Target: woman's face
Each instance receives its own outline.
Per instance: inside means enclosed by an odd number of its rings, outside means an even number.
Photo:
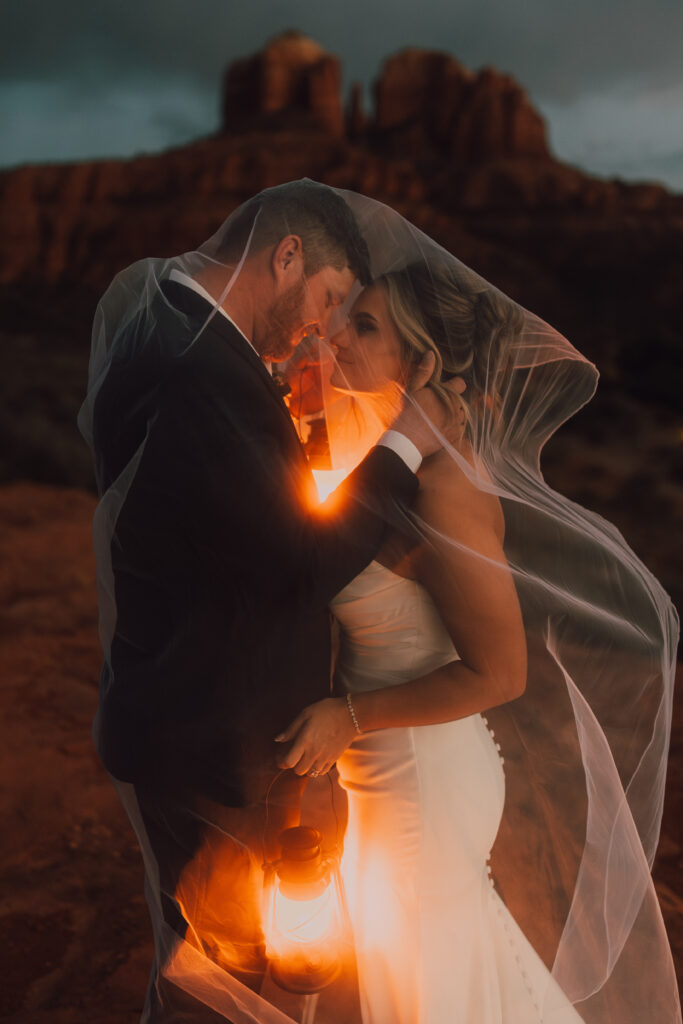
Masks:
[[[392,381],[404,385],[408,378],[410,368],[403,352],[400,336],[390,314],[384,289],[378,285],[373,285],[364,290],[353,305],[346,327],[329,340],[336,351],[337,363],[329,382],[335,387],[347,390],[366,392],[379,391]]]

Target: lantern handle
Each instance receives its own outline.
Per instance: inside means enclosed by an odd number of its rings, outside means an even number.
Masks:
[[[335,833],[333,850],[336,855],[340,855],[341,851],[340,832],[340,821],[335,802],[334,793],[334,784],[329,771],[326,775],[330,789],[330,802],[335,824]],[[267,837],[269,824],[270,808],[269,801],[271,792],[274,786],[280,777],[286,773],[290,769],[280,769],[270,782],[265,795],[265,820],[262,839],[262,849],[266,851]],[[304,786],[299,796],[303,795]],[[308,778],[305,779],[306,786],[308,783]],[[268,864],[272,863],[265,861]]]

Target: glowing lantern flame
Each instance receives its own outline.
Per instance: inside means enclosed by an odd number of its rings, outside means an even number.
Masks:
[[[318,942],[329,934],[334,924],[334,912],[332,883],[330,881],[320,896],[305,900],[296,900],[288,898],[279,889],[276,896],[274,911],[274,946],[279,945],[282,952],[289,942],[304,943]]]
[[[320,847],[321,835],[316,829],[301,826],[284,831],[281,837],[283,847],[281,860],[271,866],[266,878],[264,926],[267,954],[270,960],[274,980],[282,987],[290,991],[308,993],[319,991],[335,979],[341,968],[343,916],[341,886],[336,862],[323,858]]]

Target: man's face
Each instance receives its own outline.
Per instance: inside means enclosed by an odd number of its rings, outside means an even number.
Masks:
[[[266,341],[262,355],[276,362],[287,360],[298,344],[307,336],[315,334],[321,338],[326,336],[334,310],[344,302],[355,280],[354,273],[347,267],[339,271],[328,265],[308,278],[302,273],[298,280],[285,291],[274,299],[267,313],[266,332]]]

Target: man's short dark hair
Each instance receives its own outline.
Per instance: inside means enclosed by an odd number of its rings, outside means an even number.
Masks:
[[[369,252],[352,211],[342,197],[332,188],[308,179],[304,179],[266,189],[248,201],[229,219],[225,235],[216,253],[218,259],[236,262],[242,255],[255,220],[255,224],[250,251],[257,252],[269,246],[277,245],[280,240],[290,234],[298,235],[302,241],[305,273],[311,276],[327,265],[341,271],[348,266],[363,286],[371,283]]]

